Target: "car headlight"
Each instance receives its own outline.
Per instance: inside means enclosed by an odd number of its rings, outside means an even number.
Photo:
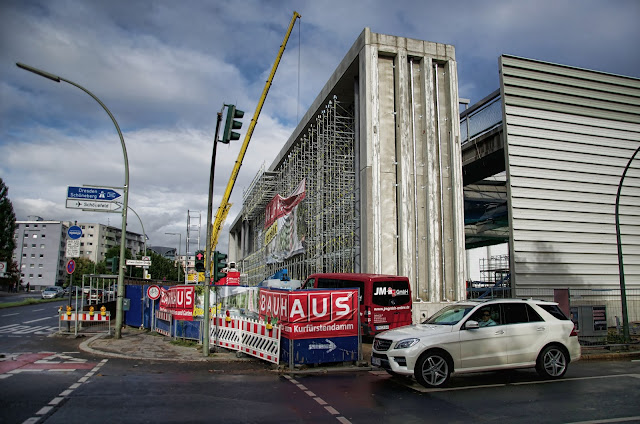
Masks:
[[[405,339],[398,342],[396,344],[394,348],[397,349],[403,349],[408,348],[413,346],[419,342],[419,339],[415,338],[410,338],[412,339]]]

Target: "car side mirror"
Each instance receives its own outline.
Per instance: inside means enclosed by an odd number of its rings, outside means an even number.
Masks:
[[[479,328],[479,323],[476,321],[472,320],[468,320],[465,324],[465,329],[475,329]]]

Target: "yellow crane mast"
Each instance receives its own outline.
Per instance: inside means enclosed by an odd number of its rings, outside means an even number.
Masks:
[[[234,186],[247,149],[253,133],[256,124],[279,64],[296,21],[301,15],[294,11],[293,16],[270,73],[255,111],[248,128],[240,151],[237,158],[220,205],[217,211],[211,234],[211,251],[214,251],[218,241],[219,234],[230,209],[231,205],[229,201]]]

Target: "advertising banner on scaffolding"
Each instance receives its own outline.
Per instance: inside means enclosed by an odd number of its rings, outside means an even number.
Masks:
[[[301,217],[300,208],[300,204],[306,195],[306,181],[304,178],[295,190],[290,196],[286,198],[276,195],[268,204],[265,211],[265,239],[266,261],[269,264],[281,262],[288,258],[304,252],[304,240],[306,231]]]
[[[298,364],[336,362],[358,360],[358,339],[359,327],[358,320],[358,289],[320,290],[322,289],[293,291],[260,288],[258,303],[260,318],[268,322],[276,322],[282,326],[281,360],[286,362],[290,359]]]
[[[159,310],[162,312],[170,313],[175,320],[182,320],[191,321],[193,320],[195,300],[195,291],[193,285],[182,285],[178,286],[172,286],[167,290],[161,287]]]

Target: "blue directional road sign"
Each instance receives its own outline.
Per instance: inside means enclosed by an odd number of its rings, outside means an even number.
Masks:
[[[81,237],[82,235],[82,229],[78,226],[74,225],[74,226],[69,227],[68,232],[68,236],[72,239],[77,239]]]
[[[68,186],[67,199],[84,200],[107,201],[113,201],[117,199],[123,195],[115,190],[105,188],[93,187],[80,187]]]

